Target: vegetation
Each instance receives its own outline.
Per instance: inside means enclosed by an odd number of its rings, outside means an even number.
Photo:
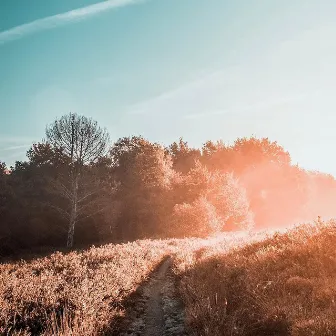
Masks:
[[[166,254],[174,256],[174,271],[178,280],[178,288],[185,305],[187,326],[191,335],[295,335],[335,335],[336,327],[334,319],[336,288],[336,256],[334,248],[336,241],[335,221],[300,226],[288,232],[275,234],[236,232],[222,234],[205,239],[196,238],[157,240],[142,240],[120,245],[108,245],[67,253],[56,252],[47,257],[3,263],[0,267],[0,295],[2,302],[0,309],[0,334],[21,335],[118,335],[129,322],[127,314],[129,310],[135,309],[137,289],[142,286]]]
[[[212,245],[214,241],[210,239],[171,239],[169,240],[139,240],[131,243],[116,245],[107,245],[99,247],[92,247],[86,250],[67,253],[57,252],[45,257],[41,257],[30,260],[10,261],[0,265],[0,296],[1,300],[0,313],[0,334],[21,335],[37,334],[44,335],[92,335],[117,334],[125,319],[127,305],[132,304],[132,296],[137,288],[145,281],[153,270],[167,254],[177,254],[185,261],[189,260],[181,256],[191,254],[195,251],[206,246]],[[215,242],[234,242],[233,238],[223,237]]]
[[[316,335],[331,336],[336,334],[336,325],[334,317],[336,306],[336,255],[335,251],[336,237],[336,228],[335,221],[327,223],[318,222],[313,225],[305,225],[283,234],[276,234],[265,239],[240,248],[232,249],[227,253],[219,248],[203,248],[201,253],[195,253],[191,256],[177,260],[176,271],[181,279],[179,284],[186,306],[187,318],[193,335],[231,335],[248,336],[270,335],[285,336],[290,335],[297,336]]]
[[[47,257],[13,263],[5,263],[0,266],[0,335],[18,335],[23,333],[35,335],[41,334],[74,335],[93,335],[109,331],[114,333],[118,327],[117,323],[123,312],[123,302],[147,276],[168,251],[168,244],[158,241],[139,241],[122,245],[108,245],[97,248],[93,247],[82,252],[61,253],[57,252]]]
[[[200,149],[192,148],[182,138],[165,148],[140,136],[123,137],[110,145],[108,133],[91,119],[69,113],[47,127],[45,140],[32,145],[27,152],[27,161],[18,161],[8,169],[5,163],[0,162],[0,256],[3,262],[0,266],[0,335],[99,335],[118,334],[127,320],[128,307],[132,305],[136,291],[166,255],[175,255],[175,272],[186,308],[188,326],[194,335],[295,335],[336,335],[336,325],[334,319],[336,288],[335,222],[323,223],[320,218],[314,225],[301,226],[293,231],[264,238],[260,229],[283,228],[298,222],[308,222],[320,215],[329,218],[335,216],[336,180],[332,176],[316,172],[310,172],[292,164],[290,156],[277,142],[253,137],[237,139],[233,144],[207,141]]]
[[[106,131],[97,126],[97,122],[82,116],[71,113],[58,119],[51,125],[47,127],[46,132],[48,146],[55,151],[59,151],[64,158],[63,162],[67,163],[63,169],[62,179],[58,171],[57,179],[53,179],[53,185],[60,195],[65,200],[66,207],[69,211],[59,208],[67,217],[69,221],[69,225],[67,241],[67,246],[72,248],[75,229],[75,225],[81,212],[88,204],[88,200],[92,200],[93,196],[97,194],[99,190],[96,183],[92,182],[92,173],[90,167],[88,172],[86,165],[93,165],[105,154],[109,137]],[[85,183],[88,179],[91,183]]]
[[[308,221],[318,216],[331,217],[335,215],[335,208],[331,200],[336,197],[336,181],[331,175],[306,171],[291,163],[290,155],[278,144],[266,138],[258,139],[254,137],[238,139],[231,145],[220,142],[206,142],[201,149],[192,148],[182,138],[165,148],[161,145],[149,141],[140,136],[124,137],[109,145],[108,132],[91,119],[71,113],[55,120],[46,130],[46,140],[35,144],[27,151],[27,161],[19,161],[8,169],[5,163],[0,163],[0,257],[18,254],[28,250],[56,250],[64,246],[84,247],[93,244],[125,242],[138,239],[195,236],[202,237],[215,233],[239,229],[266,228],[272,223],[273,227],[287,226],[296,222]]]

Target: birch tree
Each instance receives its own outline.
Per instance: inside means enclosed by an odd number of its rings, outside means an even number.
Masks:
[[[67,240],[67,247],[73,247],[75,227],[80,215],[84,213],[88,208],[92,209],[92,204],[94,201],[94,195],[100,192],[99,184],[99,180],[92,172],[91,167],[105,154],[109,140],[109,136],[106,130],[98,126],[97,122],[89,118],[72,113],[55,120],[52,124],[47,126],[46,131],[47,142],[54,148],[62,150],[63,153],[70,158],[69,168],[66,175],[53,181],[54,192],[58,193],[65,199],[68,204],[68,211],[60,208],[58,209],[69,221]],[[99,208],[96,205],[95,209]]]

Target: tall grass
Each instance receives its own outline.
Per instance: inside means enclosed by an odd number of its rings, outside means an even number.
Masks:
[[[169,251],[169,247],[166,242],[145,240],[121,245],[108,245],[97,248],[93,247],[83,252],[72,252],[65,254],[58,252],[44,258],[40,258],[29,262],[22,261],[13,263],[7,263],[0,265],[0,334],[21,335],[25,334],[68,335],[94,335],[106,330],[113,330],[115,320],[125,312],[122,305],[123,299],[132,292]]]
[[[319,223],[312,225],[303,225],[288,232],[271,236],[241,248],[233,249],[228,252],[226,248],[222,250],[207,248],[197,252],[187,265],[180,266],[181,261],[177,259],[176,270],[180,277],[179,288],[185,303],[188,323],[193,335],[247,335],[251,336],[292,335],[299,336],[314,335],[321,336],[336,335],[336,322],[335,318],[336,306],[336,229],[335,222]]]
[[[124,319],[127,312],[126,301],[148,277],[166,254],[174,255],[176,273],[180,292],[185,304],[187,323],[193,335],[268,335],[292,335],[296,336],[311,335],[336,335],[336,323],[333,318],[336,308],[336,230],[334,222],[301,226],[288,232],[274,234],[238,232],[202,239],[142,240],[127,244],[93,247],[82,252],[56,253],[29,261],[6,262],[0,265],[0,335],[91,335],[118,334],[119,321]]]
[[[66,253],[56,252],[47,257],[37,258],[30,261],[7,262],[0,265],[0,335],[56,335],[60,336],[71,335],[85,336],[105,334],[118,334],[118,322],[125,317],[126,309],[124,302],[147,278],[153,270],[167,254],[172,254],[183,251],[187,251],[191,254],[198,249],[210,243],[207,239],[189,239],[151,240],[140,240],[132,243],[91,248],[82,252],[75,252]]]

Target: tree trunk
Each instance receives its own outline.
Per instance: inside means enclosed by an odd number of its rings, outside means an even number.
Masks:
[[[78,176],[76,176],[74,181],[73,188],[73,196],[71,212],[69,226],[67,241],[67,247],[71,247],[70,248],[73,246],[74,236],[75,226],[77,218],[77,202],[78,194]]]

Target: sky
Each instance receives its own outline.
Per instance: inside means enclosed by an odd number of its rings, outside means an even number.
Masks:
[[[207,140],[222,140],[231,144],[237,137],[253,136],[266,137],[277,142],[290,152],[293,163],[312,170],[318,170],[336,175],[336,157],[335,153],[336,135],[336,0],[286,0],[280,1],[258,0],[59,0],[0,0],[0,160],[10,164],[23,159],[31,144],[44,138],[45,126],[61,115],[73,112],[91,117],[107,128],[113,141],[123,136],[142,135],[150,140],[167,145],[182,136],[190,145],[199,147]]]

